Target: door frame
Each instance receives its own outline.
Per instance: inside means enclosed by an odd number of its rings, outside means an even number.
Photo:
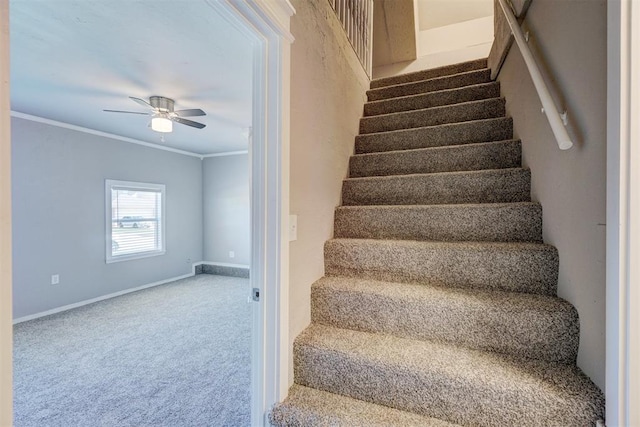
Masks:
[[[260,300],[253,306],[252,335],[252,384],[251,425],[268,425],[267,416],[271,406],[285,397],[289,384],[288,371],[289,358],[288,331],[288,287],[289,137],[290,44],[294,40],[289,30],[289,22],[295,11],[288,0],[204,0],[253,42],[254,48],[252,143],[250,148],[251,168],[251,238],[252,245],[251,286],[259,290]],[[10,169],[11,157],[9,59],[9,0],[0,0],[0,336],[0,427],[11,426],[13,407],[12,384],[12,359],[11,190]]]
[[[288,0],[205,0],[208,4],[219,12],[227,21],[250,39],[254,47],[253,92],[253,111],[249,155],[251,166],[251,287],[259,292],[259,301],[254,304],[252,312],[251,425],[269,425],[268,414],[272,406],[284,398],[288,390],[289,342],[288,336],[289,290],[288,276],[289,268],[289,108],[290,73],[290,45],[294,39],[289,30],[290,17],[296,12]]]
[[[640,320],[640,218],[640,4],[634,0],[608,0],[607,5],[607,181],[606,341],[606,423],[611,426],[640,426],[640,366],[640,334],[636,333]]]

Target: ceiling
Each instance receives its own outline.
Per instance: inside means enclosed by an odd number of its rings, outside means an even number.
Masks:
[[[247,129],[251,124],[253,51],[250,41],[228,23],[204,0],[10,0],[11,106],[13,111],[203,155],[247,150]],[[202,108],[208,115],[189,118],[207,125],[201,130],[174,123],[172,134],[161,134],[148,128],[149,117],[131,114],[106,113],[103,109],[145,111],[143,107],[130,100],[129,96],[147,99],[154,94],[175,99],[175,110]]]
[[[475,19],[493,15],[494,8],[494,4],[493,0],[418,0],[419,29],[422,31]]]

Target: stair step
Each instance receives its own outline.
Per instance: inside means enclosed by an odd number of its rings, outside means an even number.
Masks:
[[[407,150],[390,151],[355,155],[350,158],[349,167],[349,174],[350,178],[372,176],[402,175],[411,174],[476,170],[489,169],[516,168],[521,165],[521,144],[519,140],[507,140],[491,142]]]
[[[450,123],[462,122],[501,117],[505,117],[505,98],[494,98],[483,100],[466,102],[457,104],[404,112],[393,113],[377,116],[360,118],[360,134],[366,134],[396,130],[440,125]]]
[[[556,296],[558,271],[558,254],[556,248],[549,245],[533,243],[475,242],[447,242],[363,239],[333,239],[325,242],[325,275],[330,276],[353,277],[377,280],[410,283],[421,283],[439,286],[530,293]]]
[[[518,360],[502,355],[457,347],[447,344],[413,340],[386,335],[368,333],[312,324],[296,338],[294,345],[294,371],[297,384],[464,425],[503,426],[582,426],[593,425],[604,416],[604,396],[576,366],[524,359]]]
[[[345,426],[352,427],[452,427],[457,425],[443,421],[379,405],[348,397],[294,384],[289,390],[287,399],[275,407],[270,414],[270,422],[273,426],[282,427],[302,426],[329,427]]]
[[[458,88],[401,97],[384,100],[369,102],[364,105],[364,116],[372,116],[397,112],[414,110],[454,104],[476,100],[500,97],[500,86],[498,82],[492,82]]]
[[[401,130],[361,135],[356,136],[355,147],[355,154],[422,148],[504,140],[511,139],[513,134],[513,126],[511,118],[502,117],[489,119]]]
[[[576,363],[579,339],[579,322],[577,312],[573,306],[560,298],[541,295],[507,292],[459,289],[341,277],[325,277],[312,284],[312,322],[366,332],[387,334],[407,338],[451,343],[465,347],[523,357],[565,363]]]
[[[451,241],[489,241],[512,242],[542,242],[542,208],[538,203],[524,202],[522,203],[509,203],[438,205],[363,206],[344,206],[336,208],[335,217],[334,234],[337,238]]]
[[[487,67],[487,59],[478,59],[461,63],[425,70],[389,77],[372,80],[370,88],[376,88],[410,82],[430,79],[479,69],[483,69]]]
[[[355,205],[412,205],[500,203],[523,202],[530,201],[530,171],[522,168],[488,170],[404,175],[349,178],[343,181],[342,196],[342,204],[346,206]]]
[[[371,89],[366,92],[368,101],[373,101],[423,93],[455,88],[483,83],[491,82],[489,69],[481,69],[440,77],[420,81],[404,83],[375,89]]]

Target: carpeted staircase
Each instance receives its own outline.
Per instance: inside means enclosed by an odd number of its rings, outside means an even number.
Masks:
[[[604,398],[600,390],[575,366],[579,339],[578,313],[570,304],[556,296],[559,257],[556,249],[542,242],[542,206],[530,201],[530,171],[521,168],[521,146],[513,137],[511,119],[505,117],[505,106],[497,82],[491,82],[485,59],[372,81],[349,174],[343,185],[343,205],[335,210],[335,238],[325,243],[325,276],[312,286],[312,324],[296,338],[294,346],[295,381],[286,400],[275,407],[269,417],[274,426],[591,426],[604,417]]]

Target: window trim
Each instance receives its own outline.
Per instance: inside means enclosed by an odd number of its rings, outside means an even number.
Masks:
[[[166,201],[165,197],[166,191],[166,186],[162,184],[147,183],[106,179],[105,184],[105,261],[107,264],[162,255],[166,254],[166,219],[165,215],[166,207]],[[117,189],[122,188],[136,190],[156,191],[161,194],[159,226],[159,231],[160,249],[115,256],[112,255],[112,225],[113,221],[112,214],[112,191],[115,187]]]

